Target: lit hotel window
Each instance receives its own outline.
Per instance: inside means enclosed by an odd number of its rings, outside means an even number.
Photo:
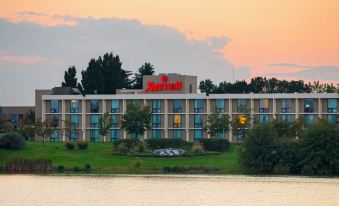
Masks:
[[[314,100],[312,99],[305,99],[304,102],[304,112],[307,113],[312,113],[314,110]]]
[[[181,114],[175,114],[174,116],[174,120],[173,124],[174,122],[173,127],[176,128],[181,128],[182,126],[182,120],[181,122],[182,119]]]
[[[224,105],[224,99],[216,99],[216,112],[219,113],[224,113],[225,112]]]
[[[269,111],[269,100],[267,99],[260,99],[259,102],[259,112],[262,113],[268,113]]]

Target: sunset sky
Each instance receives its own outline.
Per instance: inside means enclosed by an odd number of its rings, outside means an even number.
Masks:
[[[339,83],[339,0],[316,1],[312,0],[239,0],[235,1],[223,0],[102,0],[95,1],[79,0],[34,0],[1,0],[0,15],[0,105],[34,105],[34,89],[58,86],[62,80],[64,70],[70,65],[75,65],[79,72],[86,68],[89,59],[111,51],[120,56],[123,63],[123,68],[134,71],[144,62],[149,61],[156,67],[156,72],[180,72],[185,74],[198,75],[199,80],[210,77],[215,83],[223,80],[232,81],[234,68],[236,79],[247,79],[259,75],[284,79],[303,79],[307,81],[319,80],[323,82]],[[19,98],[23,96],[25,100]]]

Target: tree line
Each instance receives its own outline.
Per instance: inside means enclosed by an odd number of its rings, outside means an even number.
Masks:
[[[89,61],[87,68],[81,72],[81,78],[80,82],[76,77],[77,71],[75,66],[71,66],[65,71],[64,76],[64,80],[61,85],[63,87],[67,87],[78,88],[82,94],[116,94],[116,89],[120,89],[124,88],[129,89],[142,89],[143,79],[141,78],[145,75],[150,75],[154,74],[155,70],[154,66],[150,63],[146,62],[138,69],[137,73],[133,73],[128,70],[124,70],[122,67],[122,63],[119,56],[115,55],[111,52],[112,53],[106,53],[101,57],[100,55],[97,59],[93,58]]]
[[[234,93],[251,93],[249,92],[258,93],[293,93],[295,92],[300,93],[323,92],[332,93],[339,92],[339,85],[335,86],[333,83],[329,84],[325,83],[323,84],[318,81],[311,83],[307,83],[302,80],[293,80],[289,81],[285,80],[279,80],[275,78],[257,77],[253,77],[248,84],[245,80],[237,81],[234,83],[224,81],[219,83],[218,85],[214,84],[212,80],[208,79],[204,80],[200,82],[199,87],[201,93],[211,94]]]

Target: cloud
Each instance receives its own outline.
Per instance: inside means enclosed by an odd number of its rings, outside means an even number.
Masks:
[[[11,55],[6,52],[2,51],[0,51],[0,62],[9,62],[14,63],[14,62],[26,64],[34,64],[45,60],[47,59],[41,56],[27,55],[29,56],[21,55]]]
[[[64,71],[70,65],[75,65],[79,76],[81,70],[85,69],[90,59],[111,51],[119,55],[125,69],[135,72],[144,62],[151,62],[155,67],[157,73],[173,72],[199,76],[199,80],[209,78],[215,81],[232,81],[233,67],[223,55],[220,49],[227,45],[228,37],[212,37],[204,40],[188,39],[185,34],[172,27],[157,25],[146,25],[137,20],[131,20],[112,18],[95,19],[91,18],[79,18],[55,15],[54,17],[74,21],[74,26],[66,25],[48,26],[26,21],[21,21],[14,23],[5,19],[0,19],[0,50],[8,51],[11,57],[4,57],[0,63],[1,73],[0,77],[0,93],[9,97],[0,99],[0,104],[14,105],[19,104],[34,104],[34,95],[25,98],[21,97],[22,93],[31,94],[36,88],[49,88],[60,85]],[[30,70],[29,76],[32,81],[26,82],[24,86],[15,84],[27,75],[21,72]],[[28,12],[23,15],[45,17],[45,14]],[[240,69],[240,74],[247,71]],[[20,93],[15,93],[11,91],[20,91]],[[27,66],[28,62],[34,63]],[[1,88],[12,88],[6,90]]]
[[[68,16],[54,15],[49,15],[42,13],[31,11],[26,11],[22,12],[19,12],[16,16],[9,19],[8,20],[12,22],[18,23],[19,22],[28,22],[42,25],[47,26],[64,26],[62,25],[74,26],[76,23],[73,18],[73,17]]]
[[[290,72],[278,72],[270,73],[266,74],[269,76],[280,77],[292,78],[296,78],[300,79],[301,78],[307,81],[325,81],[338,82],[339,80],[339,67],[335,66],[309,66],[294,64],[285,63],[283,64],[271,64],[272,66],[277,67],[298,68],[302,68],[298,71]]]

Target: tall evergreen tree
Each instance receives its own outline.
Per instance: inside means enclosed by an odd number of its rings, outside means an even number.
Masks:
[[[152,64],[146,62],[146,63],[141,66],[138,70],[138,73],[136,73],[134,79],[134,83],[133,88],[138,89],[142,89],[143,83],[143,76],[146,75],[153,75],[154,73],[154,68]]]
[[[64,82],[62,82],[62,87],[70,87],[74,88],[77,87],[76,69],[75,66],[70,66],[66,72],[65,70],[64,77]]]

